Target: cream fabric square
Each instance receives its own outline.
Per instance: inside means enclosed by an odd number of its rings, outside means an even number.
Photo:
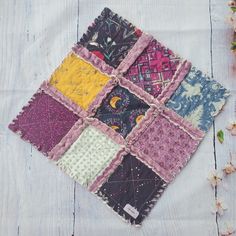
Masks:
[[[63,155],[60,160],[57,161],[57,165],[66,173],[71,177],[77,181],[82,185],[87,187],[104,168],[107,167],[111,160],[113,159],[120,148],[120,145],[111,140],[108,136],[92,126],[87,126],[80,136]]]

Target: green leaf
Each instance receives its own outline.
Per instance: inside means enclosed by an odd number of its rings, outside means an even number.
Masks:
[[[217,133],[217,137],[220,143],[222,144],[224,140],[224,132],[221,130],[220,129]]]
[[[232,46],[236,46],[236,41],[235,41],[231,43]]]
[[[236,7],[231,7],[231,10],[234,12],[236,12]]]

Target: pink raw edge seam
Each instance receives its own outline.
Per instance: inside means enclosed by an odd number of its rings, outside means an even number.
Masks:
[[[100,93],[99,91],[99,93],[89,106],[88,110],[87,111],[89,116],[93,116],[96,112],[97,109],[101,104],[103,100],[107,95],[108,94],[110,93],[117,83],[118,82],[112,79],[104,86],[104,87]]]
[[[85,118],[86,117],[88,116],[88,113],[68,98],[65,96],[59,91],[51,85],[50,84],[48,81],[44,81],[40,87],[40,89],[44,91],[47,94],[56,100],[60,103],[62,104],[70,110],[81,117]]]
[[[89,187],[89,189],[90,191],[95,193],[103,184],[115,170],[120,164],[122,162],[123,158],[126,154],[128,154],[127,150],[123,147],[120,151],[119,150],[115,157],[109,165],[105,169],[102,173],[101,175],[97,176],[97,177]]]
[[[149,43],[153,38],[152,36],[144,33],[142,33],[142,34],[138,39],[137,41],[128,53],[127,55],[122,61],[119,65],[116,70],[117,73],[121,73],[122,74],[126,72],[129,68],[135,61],[137,58],[143,51],[148,45]]]
[[[191,123],[182,117],[172,110],[166,107],[165,108],[161,115],[163,116],[171,122],[186,132],[190,135],[192,139],[198,140],[202,140],[204,138],[205,134],[206,133],[197,128],[192,125],[192,123]]]
[[[88,125],[84,123],[82,119],[79,119],[72,127],[69,131],[62,139],[48,154],[49,159],[52,159],[53,161],[57,161],[69,148],[78,138],[83,131],[87,126]]]
[[[176,72],[175,73],[170,84],[165,87],[161,94],[157,97],[162,103],[164,103],[168,100],[178,87],[179,85],[183,80],[189,71],[191,67],[191,63],[186,60],[184,60],[180,65]]]
[[[124,78],[124,77],[120,77],[122,78],[119,78],[119,85],[128,89],[129,90],[139,98],[142,100],[143,100],[149,105],[155,104],[158,105],[159,103],[154,97],[145,91],[141,88],[130,81]]]
[[[107,64],[102,60],[96,56],[96,55],[91,52],[86,48],[81,45],[76,44],[72,49],[73,52],[78,56],[83,59],[88,63],[89,63],[95,67],[95,68],[99,70],[103,73],[107,75],[111,75],[113,73],[114,69],[115,68],[113,68]]]
[[[118,133],[115,131],[110,127],[96,118],[92,118],[88,117],[84,119],[84,121],[85,123],[94,127],[101,131],[101,132],[105,134],[115,142],[120,145],[125,145],[125,141],[123,137]]]

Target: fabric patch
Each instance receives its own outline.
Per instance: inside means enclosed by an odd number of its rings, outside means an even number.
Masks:
[[[83,186],[89,187],[88,186],[94,179],[110,162],[114,157],[118,151],[121,145],[116,144],[113,140],[109,138],[104,134],[102,132],[91,126],[87,126],[84,130],[80,136],[62,156],[57,162],[57,165],[66,173],[71,177],[77,181]]]
[[[141,159],[150,166],[164,179],[168,182],[172,180],[189,159],[191,155],[196,149],[199,142],[198,140],[194,140],[191,136],[177,125],[165,117],[160,114],[155,117],[151,123],[145,126],[145,128],[131,147],[132,151],[138,154],[139,158]]]
[[[95,117],[105,123],[119,133],[124,137],[128,136],[127,135],[137,123],[139,123],[145,114],[145,113],[149,107],[146,103],[137,97],[126,89],[118,85],[111,92],[103,101],[101,105],[96,112]]]
[[[17,117],[8,127],[13,131],[19,133],[24,140],[28,141],[44,154],[47,155],[48,152],[59,143],[62,138],[68,133],[71,128],[79,118],[79,117],[55,100],[50,96],[41,91],[35,94],[32,99],[29,103]]]
[[[108,8],[104,8],[104,9],[99,17],[95,19],[94,23],[89,27],[87,33],[83,35],[78,44],[81,44],[98,57],[103,60],[112,67],[117,68],[120,63],[125,57],[141,35],[142,32],[126,20],[114,13]]]
[[[171,82],[174,75],[180,62],[180,58],[176,55],[169,49],[160,44],[157,40],[152,40],[149,44],[147,48],[143,51],[126,73],[124,77],[137,85],[147,92],[155,97],[158,97],[166,86]]]
[[[60,91],[64,95],[69,98],[83,109],[87,110],[92,101],[94,100],[97,95],[103,88],[108,82],[110,78],[104,74],[100,73],[95,67],[76,56],[74,53],[70,53],[64,60],[60,67],[55,71],[50,80],[50,84]]]
[[[143,220],[151,209],[164,190],[167,185],[164,180],[155,173],[149,168],[133,156],[131,154],[127,154],[124,158],[122,162],[108,179],[101,187],[97,192],[97,195],[103,198],[104,202],[105,200],[109,206],[120,215],[133,224],[139,225]]]
[[[187,120],[191,122],[195,127],[197,127],[205,132],[207,132],[211,126],[215,116],[219,113],[226,101],[226,99],[229,95],[229,92],[218,83],[214,80],[212,80],[194,67],[192,67],[189,73],[182,82],[178,88],[167,103],[166,106],[172,109]]]

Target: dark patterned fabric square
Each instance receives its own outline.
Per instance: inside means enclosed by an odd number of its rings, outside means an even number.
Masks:
[[[111,92],[103,101],[101,105],[96,112],[95,117],[105,123],[119,133],[124,137],[128,136],[127,135],[138,122],[142,119],[146,112],[149,107],[146,103],[130,92],[125,88],[118,85]]]
[[[13,121],[9,126],[10,129],[15,132],[20,134],[22,138],[28,141],[36,147],[40,151],[45,155],[55,147],[68,132],[78,119],[80,118],[76,115],[50,96],[43,92],[39,92],[34,95],[32,99],[27,106],[24,107],[22,112]]]
[[[109,178],[101,187],[97,192],[97,195],[103,198],[111,208],[131,223],[139,225],[151,209],[164,190],[167,185],[164,180],[163,180],[149,168],[141,162],[136,158],[130,154],[127,154],[124,158],[122,162],[117,168],[114,172]]]
[[[111,66],[117,68],[120,63],[125,57],[129,51],[133,46],[141,35],[142,32],[126,20],[114,13],[109,9],[105,8],[99,17],[95,19],[94,23],[89,27],[87,33],[83,35],[83,36],[78,43],[82,45],[101,59]]]
[[[143,51],[126,73],[124,77],[137,85],[147,92],[155,97],[158,97],[166,86],[171,82],[174,75],[180,62],[180,58],[176,55],[169,49],[160,44],[157,40],[152,40],[149,44],[147,48]]]

